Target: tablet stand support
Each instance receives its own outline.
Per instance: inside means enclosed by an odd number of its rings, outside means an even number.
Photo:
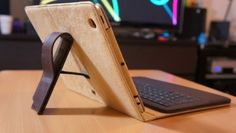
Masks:
[[[68,33],[64,33],[54,32],[48,36],[43,44],[42,49],[42,54],[41,58],[42,64],[43,74],[37,88],[33,97],[33,101],[32,108],[33,109],[39,114],[43,114],[44,111],[52,93],[56,83],[61,73],[62,74],[70,74],[83,76],[89,80],[89,76],[85,74],[81,73],[71,72],[62,71],[62,69],[65,63],[67,57],[71,49],[73,42],[73,37]],[[54,45],[57,41],[60,37],[61,39],[60,44],[59,44],[55,54],[53,56],[53,49]]]

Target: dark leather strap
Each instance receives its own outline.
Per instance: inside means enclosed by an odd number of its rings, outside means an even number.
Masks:
[[[47,37],[42,48],[42,62],[43,74],[41,80],[33,97],[33,103],[32,108],[38,112],[38,114],[42,114],[44,111],[51,95],[54,87],[57,81],[66,59],[73,43],[73,37],[68,33],[64,33],[54,32]],[[53,58],[53,49],[54,45],[59,38],[61,38],[62,39],[56,52],[55,56]]]

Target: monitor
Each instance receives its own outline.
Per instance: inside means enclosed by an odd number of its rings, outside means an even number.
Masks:
[[[102,5],[109,19],[112,23],[113,24],[122,26],[143,27],[152,27],[167,30],[172,30],[179,31],[182,29],[183,11],[184,0],[91,0],[92,2],[101,4]],[[61,3],[62,2],[67,2],[84,1],[86,0],[41,0],[44,1],[52,1]]]
[[[104,8],[111,22],[124,26],[131,26],[150,27],[154,27],[162,29],[173,30],[181,30],[182,26],[183,14],[183,0],[93,0],[94,3],[100,3]]]

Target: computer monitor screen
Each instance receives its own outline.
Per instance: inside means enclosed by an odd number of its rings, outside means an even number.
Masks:
[[[121,25],[131,25],[136,26],[153,27],[178,30],[180,29],[182,24],[183,10],[183,0],[93,0],[94,3],[100,3],[104,8],[110,20]]]
[[[182,25],[183,11],[183,1],[185,0],[90,0],[94,3],[98,3],[103,6],[104,9],[109,19],[113,24],[117,24],[123,26],[127,26],[152,27],[170,30],[180,30]],[[54,2],[67,2],[84,1],[86,0],[54,0]]]

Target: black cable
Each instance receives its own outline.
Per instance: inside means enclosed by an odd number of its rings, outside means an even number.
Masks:
[[[65,74],[76,75],[83,76],[88,79],[90,79],[90,76],[86,74],[82,73],[72,72],[65,71],[61,71],[61,74]]]

